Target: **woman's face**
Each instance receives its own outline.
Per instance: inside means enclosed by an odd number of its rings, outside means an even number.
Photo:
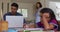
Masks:
[[[44,16],[46,20],[49,21],[50,21],[50,14],[48,13],[40,13],[41,21],[45,20],[43,18]]]
[[[39,4],[36,5],[38,9],[40,6]]]

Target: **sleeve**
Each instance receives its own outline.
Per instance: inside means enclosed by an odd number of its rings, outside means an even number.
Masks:
[[[39,26],[37,22],[36,24],[36,28],[39,28]]]
[[[54,25],[54,29],[58,29],[57,21],[56,20],[52,20],[49,24],[53,24]]]
[[[3,20],[6,20],[6,16],[10,14],[10,12],[7,13],[3,15]]]

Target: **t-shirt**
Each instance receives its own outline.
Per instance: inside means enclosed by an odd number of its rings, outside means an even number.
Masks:
[[[53,19],[47,23],[52,24],[54,25],[54,29],[58,29],[58,24],[56,20],[54,19]],[[39,22],[37,24],[38,28],[44,28],[44,27],[43,23]]]
[[[6,16],[12,16],[14,15],[10,12],[9,12],[5,14],[4,13],[3,19],[6,20]],[[20,13],[16,12],[17,13],[13,16],[24,16]],[[26,22],[24,17],[24,24]]]
[[[38,10],[37,8],[37,11],[35,15],[36,17],[36,23],[40,22],[40,10],[43,8],[39,8]]]
[[[12,16],[14,15],[10,12],[9,12],[7,13],[3,16],[4,21],[5,19],[6,21],[6,16]],[[16,12],[15,16],[24,16],[21,14]]]

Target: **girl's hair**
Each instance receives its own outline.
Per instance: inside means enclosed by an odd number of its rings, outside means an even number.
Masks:
[[[38,10],[37,4],[41,5],[39,6],[41,9],[42,5],[40,2],[39,2],[36,3],[36,7]]]
[[[49,13],[52,21],[53,18],[54,19],[56,19],[55,15],[52,9],[48,8],[44,8],[42,9],[41,9],[40,13]]]
[[[57,21],[54,13],[52,9],[48,8],[45,8],[41,9],[40,13],[49,13],[51,18],[50,21],[53,19],[55,19],[57,23],[57,25],[59,25],[58,21]]]

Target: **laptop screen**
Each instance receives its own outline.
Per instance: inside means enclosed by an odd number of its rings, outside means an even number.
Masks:
[[[6,21],[8,21],[8,28],[12,28],[23,27],[23,21],[24,17],[22,16],[6,16]]]

